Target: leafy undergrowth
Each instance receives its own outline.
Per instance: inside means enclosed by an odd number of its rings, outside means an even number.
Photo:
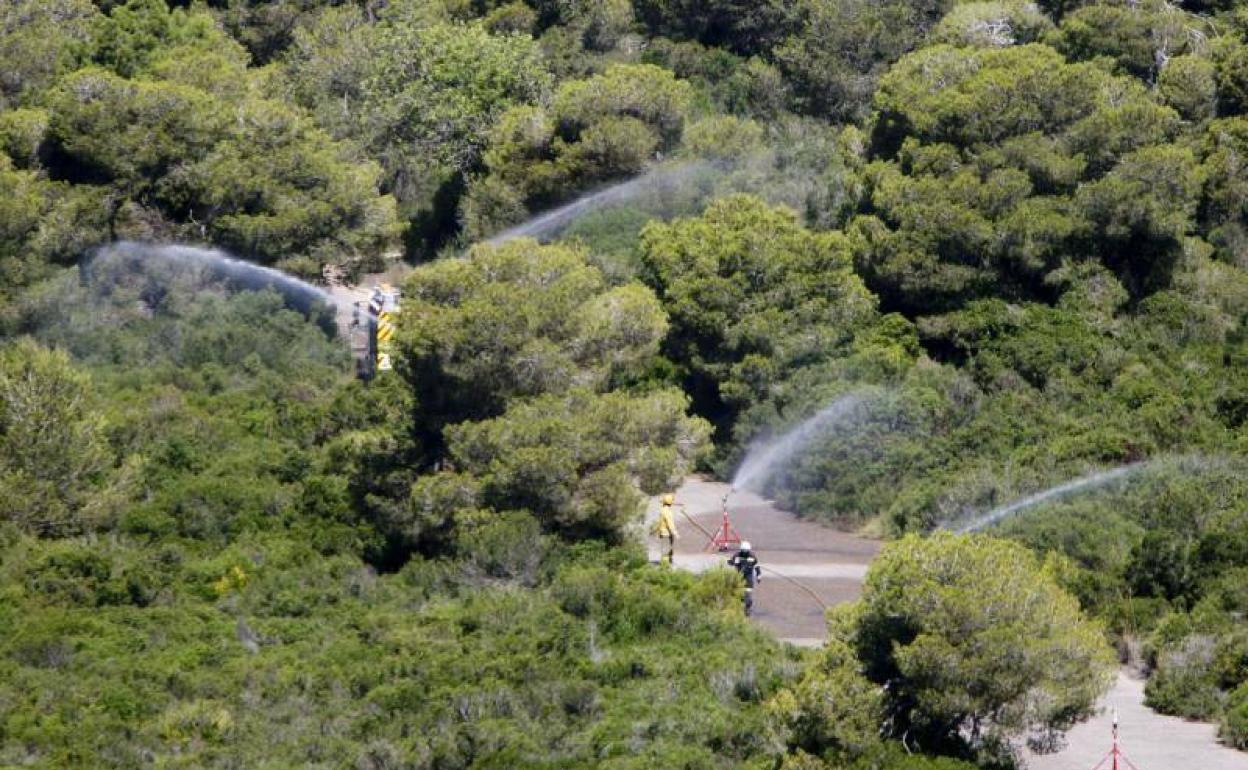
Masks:
[[[48,768],[219,767],[719,767],[762,766],[777,750],[758,704],[796,676],[800,659],[746,624],[738,609],[737,588],[720,572],[699,577],[649,568],[635,554],[592,548],[550,559],[534,586],[488,576],[469,562],[414,561],[397,574],[380,575],[350,555],[325,556],[296,541],[279,538],[246,539],[213,554],[188,543],[149,548],[130,540],[38,542],[8,531],[1,557],[5,587],[0,623],[15,630],[0,642],[0,764]]]

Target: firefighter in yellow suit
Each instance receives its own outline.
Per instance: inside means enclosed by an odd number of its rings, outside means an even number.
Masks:
[[[666,550],[661,553],[660,563],[671,565],[673,557],[675,540],[679,537],[675,524],[673,508],[675,504],[675,498],[673,494],[669,493],[663,496],[662,503],[654,531],[661,541],[666,539]]]

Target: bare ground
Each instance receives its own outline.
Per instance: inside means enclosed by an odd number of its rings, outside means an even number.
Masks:
[[[1118,711],[1121,751],[1137,770],[1248,770],[1248,755],[1216,743],[1216,730],[1213,725],[1160,715],[1144,705],[1144,682],[1123,670],[1119,675],[1112,689],[1102,701],[1103,710],[1098,716],[1073,728],[1067,735],[1067,746],[1059,753],[1043,756],[1027,755],[1027,767],[1031,770],[1090,770],[1109,752],[1114,708]]]
[[[858,599],[868,563],[878,551],[879,542],[804,521],[750,492],[735,492],[729,499],[730,521],[744,539],[750,541],[764,569],[763,579],[755,594],[754,621],[784,641],[815,647],[827,639],[823,607]],[[723,496],[729,492],[728,484],[692,477],[677,491],[677,501],[698,524],[713,533],[721,525]],[[680,514],[675,517],[679,533],[674,562],[676,568],[699,571],[725,563],[732,553],[706,550],[707,536]],[[658,499],[651,500],[646,521],[652,521],[659,511]],[[657,561],[660,553],[655,538],[649,538],[651,559]]]

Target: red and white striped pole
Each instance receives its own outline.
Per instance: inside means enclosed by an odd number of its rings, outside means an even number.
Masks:
[[[1118,739],[1118,713],[1116,707],[1113,712],[1112,743],[1112,770],[1119,770],[1119,761],[1120,751]]]
[[[1113,711],[1111,751],[1100,760],[1091,770],[1139,770],[1121,750],[1119,743],[1119,721],[1116,707]]]

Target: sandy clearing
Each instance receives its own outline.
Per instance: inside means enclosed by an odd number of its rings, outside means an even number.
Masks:
[[[1067,746],[1060,753],[1044,756],[1026,755],[1028,770],[1091,770],[1107,753],[1111,744],[1113,710],[1118,709],[1121,751],[1138,770],[1248,770],[1248,755],[1216,743],[1216,727],[1207,723],[1191,722],[1158,714],[1144,705],[1144,682],[1122,670],[1111,690],[1102,702],[1102,713],[1074,728],[1067,734]]]
[[[867,566],[880,547],[878,542],[802,520],[750,492],[734,492],[729,499],[730,520],[741,536],[751,542],[766,572],[755,596],[754,621],[781,639],[803,646],[818,646],[827,638],[823,607],[855,600],[860,594]],[[722,500],[731,488],[726,484],[692,476],[675,494],[685,510],[702,528],[714,532],[722,521]],[[674,561],[676,568],[699,572],[724,564],[731,554],[705,550],[707,536],[680,514],[676,520],[679,533]],[[657,515],[660,501],[651,499],[647,512],[647,522],[652,522]],[[655,538],[648,539],[651,561],[658,561],[660,551]]]

